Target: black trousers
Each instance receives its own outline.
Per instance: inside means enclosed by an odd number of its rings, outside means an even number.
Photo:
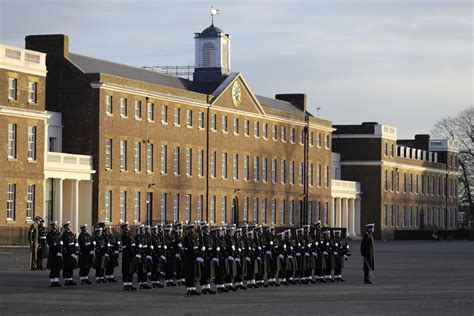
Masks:
[[[50,271],[49,275],[50,279],[57,278],[59,278],[60,274],[60,269],[55,268],[51,268]]]
[[[122,276],[123,282],[126,283],[124,282],[131,283],[133,280],[133,274],[131,273],[124,273]]]
[[[209,259],[204,259],[204,262],[202,266],[201,265],[201,270],[200,285],[206,285],[210,283],[210,264]]]
[[[69,268],[64,268],[63,271],[63,278],[72,278],[73,276],[73,269]]]
[[[88,277],[88,276],[90,272],[90,267],[80,267],[79,270],[79,276],[82,277]]]
[[[215,277],[214,282],[216,285],[219,284],[224,284],[224,260],[221,259],[218,264],[215,265]]]
[[[105,275],[109,275],[113,276],[114,272],[114,268],[113,264],[109,264],[109,266],[108,264],[105,271]]]

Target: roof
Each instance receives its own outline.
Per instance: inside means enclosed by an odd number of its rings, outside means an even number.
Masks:
[[[201,32],[199,36],[202,37],[218,37],[219,32],[220,33],[224,33],[225,32],[221,29],[217,27],[215,27],[212,23],[212,25],[208,27]]]
[[[73,53],[69,53],[67,57],[66,57],[70,62],[84,73],[102,73],[124,78],[140,81],[172,88],[193,91],[193,83],[190,81],[185,79],[163,74],[140,68],[104,60],[94,58]]]
[[[257,98],[262,105],[262,106],[282,111],[300,115],[304,115],[304,112],[299,109],[293,105],[289,102],[284,101],[258,95],[256,95]]]

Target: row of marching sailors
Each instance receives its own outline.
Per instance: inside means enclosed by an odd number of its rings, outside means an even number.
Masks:
[[[63,233],[60,234],[56,220],[50,223],[50,231],[46,234],[46,239],[49,251],[48,256],[47,267],[50,271],[49,278],[52,287],[61,287],[59,280],[60,271],[63,270],[64,285],[78,285],[73,279],[73,271],[79,267],[79,279],[82,284],[90,284],[89,275],[91,268],[95,268],[95,283],[113,283],[117,282],[114,277],[114,270],[118,265],[120,242],[115,239],[112,233],[110,226],[106,226],[103,222],[98,222],[93,235],[88,234],[86,224],[80,226],[81,232],[78,237],[71,230],[71,223],[68,221],[63,224]]]

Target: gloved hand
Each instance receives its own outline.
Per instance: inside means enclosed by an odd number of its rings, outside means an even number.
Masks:
[[[328,255],[328,252],[324,251],[323,254],[324,255]]]
[[[196,260],[197,261],[201,263],[204,263],[204,259],[201,257],[197,257]]]
[[[57,256],[58,257],[62,257],[62,253],[57,253],[56,257]]]
[[[141,255],[137,254],[136,255],[135,257],[139,259],[141,259]]]

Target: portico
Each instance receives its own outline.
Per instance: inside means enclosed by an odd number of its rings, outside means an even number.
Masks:
[[[333,206],[329,218],[329,227],[346,228],[347,230],[347,236],[353,238],[361,235],[360,226],[361,195],[360,184],[359,182],[340,180],[332,179],[332,183],[331,196],[333,200]]]

